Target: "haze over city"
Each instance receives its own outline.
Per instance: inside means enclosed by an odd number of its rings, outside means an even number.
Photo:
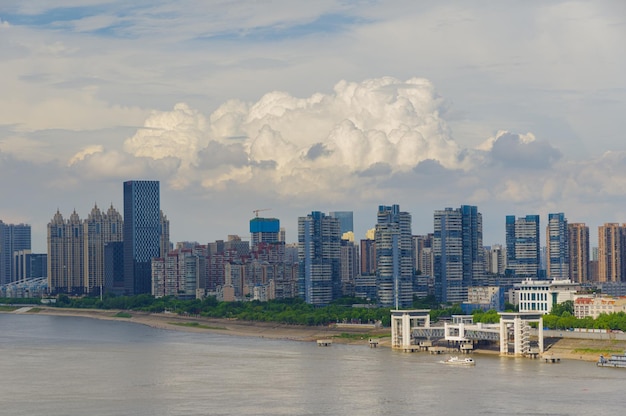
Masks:
[[[475,204],[484,217],[484,244],[504,243],[505,215],[541,214],[543,232],[548,212],[564,212],[570,222],[585,222],[593,233],[605,222],[626,222],[626,147],[620,122],[626,112],[626,62],[622,43],[626,36],[626,4],[618,1],[577,2],[573,1],[523,2],[403,1],[237,2],[60,0],[0,2],[0,127],[1,221],[31,224],[33,251],[46,252],[46,225],[58,209],[66,217],[74,210],[84,219],[93,206],[122,208],[122,182],[130,179],[161,180],[161,206],[171,223],[171,240],[213,241],[234,233],[246,237],[254,209],[281,220],[289,242],[295,241],[297,218],[313,211],[353,210],[357,240],[375,223],[377,205],[398,204],[413,215],[413,234],[433,232],[433,210]]]

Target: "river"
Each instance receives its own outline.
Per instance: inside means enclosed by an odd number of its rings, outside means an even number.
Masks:
[[[419,353],[404,353],[387,348],[334,344],[329,347],[319,347],[314,343],[163,330],[136,324],[75,317],[0,314],[0,414],[13,416],[56,415],[368,415],[622,415],[626,409],[626,369],[597,368],[595,363],[563,360],[558,364],[547,364],[541,361],[475,354],[476,367],[450,367],[438,362],[445,357]]]

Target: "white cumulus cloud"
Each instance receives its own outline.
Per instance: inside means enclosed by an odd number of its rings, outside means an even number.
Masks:
[[[410,171],[421,162],[432,159],[447,169],[467,169],[473,162],[462,156],[462,150],[451,137],[445,121],[441,116],[443,101],[430,81],[418,77],[403,81],[390,77],[365,80],[361,83],[340,81],[330,94],[316,93],[307,98],[294,97],[284,92],[269,92],[252,104],[233,100],[225,103],[207,117],[185,104],[177,104],[172,111],[154,112],[135,135],[126,141],[123,149],[135,156],[156,159],[171,157],[179,160],[178,186],[191,185],[193,177],[206,188],[225,182],[240,184],[261,179],[279,193],[326,192],[331,188],[339,192],[362,185],[363,171],[375,176]]]

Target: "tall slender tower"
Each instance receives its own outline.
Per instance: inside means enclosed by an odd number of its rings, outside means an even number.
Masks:
[[[590,280],[589,269],[589,228],[583,223],[569,223],[568,228],[569,256],[569,277],[573,282],[584,283]]]
[[[162,235],[163,227],[161,219],[160,202],[160,188],[159,181],[151,181],[135,180],[124,182],[123,186],[124,192],[124,277],[126,294],[138,294],[151,293],[151,259],[161,257]]]
[[[511,214],[506,217],[506,235],[507,273],[511,274],[521,279],[528,278],[537,278],[541,276],[540,249],[540,220],[539,215],[528,215],[524,217],[516,218]]]
[[[598,280],[601,282],[617,282],[622,280],[624,264],[624,227],[616,223],[606,223],[598,228]]]
[[[560,280],[569,279],[569,257],[570,253],[569,248],[567,220],[563,213],[550,213],[548,217],[548,224],[546,228],[547,266],[546,268],[548,277],[555,280]]]
[[[435,282],[437,298],[443,302],[460,303],[467,300],[467,290],[473,283],[474,279],[480,279],[484,274],[484,256],[482,236],[482,216],[478,211],[476,206],[463,205],[458,209],[447,208],[434,212],[434,225],[433,248]]]
[[[85,239],[83,223],[75,211],[71,214],[69,220],[65,221],[58,210],[48,227],[48,289],[50,293],[63,293],[79,295],[84,293],[85,281]]]
[[[94,294],[99,293],[100,289],[104,291],[105,281],[105,245],[112,242],[119,242],[123,241],[123,222],[121,214],[111,205],[105,214],[95,205],[88,217],[84,222],[84,234],[86,237],[84,241],[85,246],[84,251],[85,255],[84,268],[84,292]]]
[[[375,238],[377,266],[376,270],[379,305],[387,307],[406,308],[412,304],[413,296],[413,257],[411,223],[411,215],[407,212],[401,212],[398,204],[390,206],[379,206],[378,211]]]
[[[318,211],[314,211],[305,217],[298,217],[298,247],[299,269],[298,290],[299,294],[307,303],[315,305],[327,305],[334,299],[340,296],[341,290],[341,237],[339,220]]]

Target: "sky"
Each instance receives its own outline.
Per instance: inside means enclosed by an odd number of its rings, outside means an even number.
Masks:
[[[564,212],[568,221],[588,224],[595,246],[598,226],[608,222],[626,222],[626,143],[621,123],[626,115],[626,1],[506,1],[320,0],[214,1],[113,0],[0,0],[0,221],[31,224],[33,252],[46,252],[46,227],[58,210],[67,219],[75,211],[84,220],[96,205],[103,211],[112,205],[123,214],[123,182],[127,180],[160,180],[162,210],[170,221],[171,241],[211,242],[235,234],[249,238],[249,220],[256,215],[279,218],[290,242],[297,242],[297,218],[313,211],[353,211],[357,240],[375,225],[378,206],[397,204],[412,215],[414,235],[432,232],[434,210],[475,204],[483,215],[484,245],[504,243],[505,215],[541,214],[542,234],[550,212]]]

